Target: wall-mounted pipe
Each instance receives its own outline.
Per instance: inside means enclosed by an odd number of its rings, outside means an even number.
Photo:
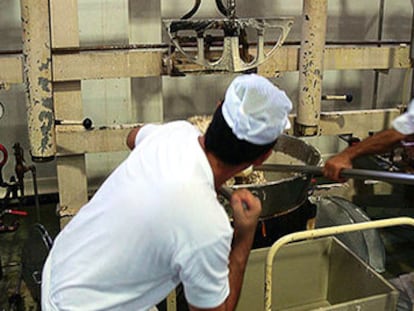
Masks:
[[[297,116],[295,124],[295,135],[300,136],[311,136],[318,135],[321,105],[323,67],[323,60],[326,35],[327,13],[327,0],[304,0],[303,3],[301,46],[299,64],[299,99],[297,109]]]
[[[378,19],[378,24],[377,39],[380,43],[381,42],[383,35],[384,13],[385,15],[385,0],[380,0],[379,2]],[[373,109],[377,109],[378,103],[379,86],[380,78],[380,71],[376,70],[375,71],[374,76],[373,89],[374,87],[372,104],[371,108]],[[379,48],[382,45],[378,44]]]
[[[21,0],[21,12],[22,28],[24,71],[24,80],[26,88],[26,95],[27,117],[30,146],[30,152],[34,162],[44,162],[53,159],[56,153],[52,88],[52,75],[51,52],[49,0]]]

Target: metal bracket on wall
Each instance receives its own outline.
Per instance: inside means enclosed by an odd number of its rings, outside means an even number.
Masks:
[[[173,45],[170,49],[168,65],[173,66],[172,50],[176,49],[184,55],[187,59],[196,64],[203,66],[208,70],[217,71],[241,72],[253,69],[266,61],[285,41],[290,31],[293,24],[293,18],[287,17],[282,17],[278,18],[247,18],[227,19],[181,20],[163,20],[166,30]],[[278,38],[273,42],[273,46],[267,53],[265,50],[265,33],[271,30],[278,32]],[[249,54],[249,43],[247,39],[247,32],[252,30],[256,32],[256,50],[255,55]],[[174,70],[167,70],[171,72]]]
[[[8,91],[10,88],[10,84],[7,83],[3,81],[0,81],[0,91],[5,90],[3,91]]]

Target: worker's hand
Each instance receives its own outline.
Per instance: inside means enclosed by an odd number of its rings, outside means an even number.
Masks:
[[[246,235],[249,235],[255,232],[257,225],[258,219],[261,213],[261,209],[262,209],[260,200],[255,196],[247,189],[239,189],[232,192],[231,202],[231,206],[233,210],[234,227],[236,234],[242,237]]]
[[[352,163],[350,158],[345,154],[339,154],[327,160],[323,170],[323,172],[324,176],[332,180],[342,182],[346,181],[346,179],[340,177],[340,173],[342,169],[348,168],[352,168]]]

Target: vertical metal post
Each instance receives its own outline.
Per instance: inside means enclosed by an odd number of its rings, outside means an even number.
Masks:
[[[380,42],[382,40],[383,34],[384,11],[385,7],[385,0],[380,0],[379,5],[379,13],[378,11],[379,17],[378,23],[377,40]],[[374,87],[373,98],[372,109],[376,109],[378,105],[378,98],[379,86],[380,72],[377,70],[375,70],[374,79]],[[378,47],[382,46],[378,43]]]
[[[59,204],[60,208],[59,212],[61,229],[65,226],[79,210],[88,200],[88,190],[85,155],[83,153],[78,155],[62,156],[57,155],[57,172],[59,192]],[[52,38],[51,40],[53,48],[79,47],[79,31],[78,0],[50,0]],[[54,111],[56,119],[69,120],[79,120],[83,118],[83,110],[81,82],[79,79],[75,81],[70,81],[54,82],[53,92],[54,100]],[[57,131],[57,142],[59,142],[59,131]]]
[[[299,81],[299,100],[297,110],[297,118],[295,124],[295,135],[300,136],[311,136],[318,135],[321,105],[323,67],[323,60],[326,34],[327,14],[327,0],[303,0],[303,7],[302,34],[299,67],[300,76]]]
[[[411,93],[411,98],[414,98],[414,11],[413,13],[412,19],[411,36],[410,51],[411,67],[413,68],[411,73],[412,75],[411,80],[412,78]],[[414,10],[414,0],[412,5],[413,7]]]
[[[26,87],[26,100],[28,127],[30,146],[30,152],[34,161],[39,162],[43,162],[53,159],[56,153],[52,88],[52,74],[50,34],[50,25],[49,0],[21,0],[21,11],[22,27],[24,70],[24,79]]]
[[[226,16],[230,19],[235,19],[236,15],[236,0],[228,0],[227,2],[228,16]]]

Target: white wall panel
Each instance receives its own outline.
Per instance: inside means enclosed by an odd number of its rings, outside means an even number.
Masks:
[[[21,50],[22,48],[21,42],[22,38],[21,33],[20,10],[20,1],[0,0],[0,50]]]
[[[128,0],[78,0],[79,6],[79,26],[81,46],[124,45],[129,43]],[[131,102],[130,83],[130,79],[124,79],[88,80],[82,81],[82,98],[85,117],[90,117],[96,126],[111,125],[119,123],[123,123],[134,122],[132,117],[135,109]],[[95,188],[109,172],[121,162],[126,157],[125,153],[106,153],[102,154],[90,154],[86,155],[86,164],[89,186]]]

